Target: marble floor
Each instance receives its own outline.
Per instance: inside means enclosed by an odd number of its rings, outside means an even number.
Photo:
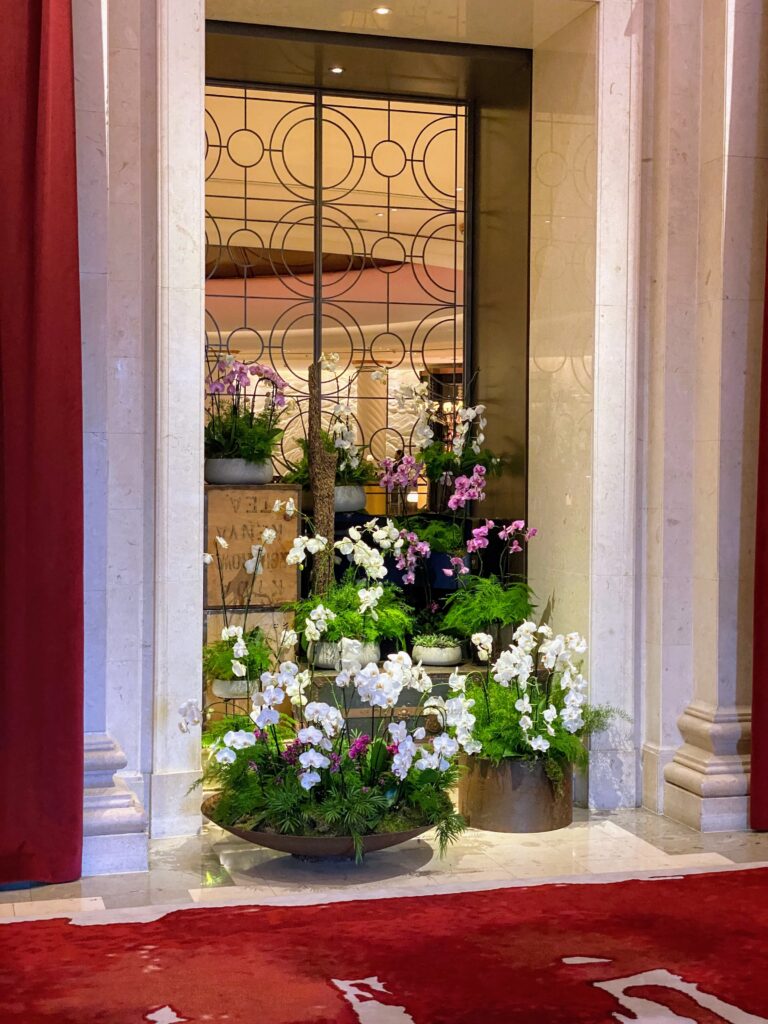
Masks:
[[[768,834],[742,833],[702,834],[639,808],[608,813],[579,811],[571,827],[546,834],[511,835],[469,830],[442,860],[429,833],[393,849],[370,855],[361,866],[350,862],[304,862],[248,844],[211,825],[193,838],[157,840],[151,844],[150,868],[148,872],[85,878],[73,883],[0,890],[0,922],[136,908],[252,903],[295,905],[357,899],[430,894],[554,882],[582,882],[719,870],[768,864]]]

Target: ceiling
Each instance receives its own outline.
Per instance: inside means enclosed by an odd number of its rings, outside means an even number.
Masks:
[[[592,0],[362,0],[217,0],[206,0],[206,15],[209,19],[296,28],[450,42],[491,45],[532,49],[595,4]],[[380,5],[390,8],[390,14],[378,14],[373,10]]]

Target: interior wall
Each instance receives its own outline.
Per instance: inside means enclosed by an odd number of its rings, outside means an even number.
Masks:
[[[596,220],[596,10],[591,8],[534,51],[531,174],[531,199],[528,520],[541,534],[529,547],[529,578],[537,598],[540,616],[548,606],[553,628],[589,634],[589,596],[595,294],[594,259]]]

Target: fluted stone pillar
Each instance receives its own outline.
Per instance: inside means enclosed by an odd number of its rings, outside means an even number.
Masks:
[[[697,246],[695,363],[693,367],[692,466],[693,515],[690,539],[692,618],[692,694],[678,724],[683,741],[664,771],[663,813],[701,830],[746,828],[748,817],[752,612],[760,358],[765,271],[765,226],[768,213],[768,87],[760,72],[768,46],[768,9],[762,4],[730,0],[715,0],[696,7],[696,22],[690,29],[701,34],[701,58],[696,74],[700,89],[699,149],[689,157],[697,161],[698,222],[691,244]],[[676,443],[675,430],[685,426],[683,414],[669,422],[664,443],[671,448]],[[677,61],[677,52],[670,52],[668,60]]]

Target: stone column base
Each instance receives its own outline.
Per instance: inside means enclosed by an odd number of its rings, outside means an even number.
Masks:
[[[748,828],[751,730],[751,710],[745,706],[715,706],[696,700],[686,710],[677,722],[684,741],[664,771],[664,815],[701,831],[744,830]]]
[[[88,733],[85,738],[84,810],[83,831],[83,875],[92,875],[123,872],[146,871],[148,864],[148,829],[147,816],[140,802],[122,779],[114,775],[126,766],[127,760],[119,745],[106,733]]]

